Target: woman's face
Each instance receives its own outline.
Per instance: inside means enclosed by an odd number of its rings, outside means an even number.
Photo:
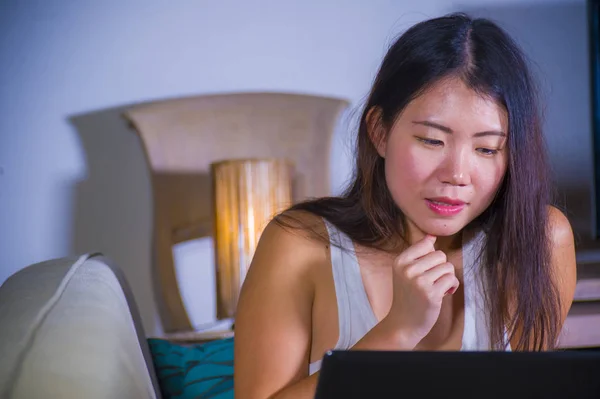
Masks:
[[[412,238],[416,232],[440,236],[450,236],[459,232],[490,205],[500,186],[507,168],[508,157],[506,144],[508,123],[506,111],[492,100],[474,92],[458,79],[448,79],[440,82],[412,101],[398,117],[387,137],[378,148],[379,154],[385,158],[385,172],[387,184],[393,198],[407,219]]]

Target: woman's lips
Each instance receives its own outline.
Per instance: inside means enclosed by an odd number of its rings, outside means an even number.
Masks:
[[[467,204],[461,200],[448,198],[432,198],[425,200],[428,207],[434,212],[440,215],[445,216],[454,216],[460,213],[464,209]]]

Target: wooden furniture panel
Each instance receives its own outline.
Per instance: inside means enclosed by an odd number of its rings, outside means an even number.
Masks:
[[[211,163],[226,159],[249,158],[287,158],[293,165],[293,201],[330,194],[329,167],[332,137],[339,115],[350,103],[342,99],[306,95],[277,93],[236,93],[230,94],[200,96],[168,100],[134,106],[123,113],[142,141],[151,175],[154,215],[154,265],[159,307],[165,332],[189,331],[193,329],[181,298],[173,265],[172,244],[198,237],[212,236],[212,191],[209,167]]]

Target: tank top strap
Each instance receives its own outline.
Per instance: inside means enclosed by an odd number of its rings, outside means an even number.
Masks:
[[[362,336],[356,336],[361,332],[365,334],[378,322],[374,314],[365,289],[354,245],[350,237],[341,231],[334,225],[326,221],[328,231],[333,240],[331,245],[332,257],[332,268],[338,303],[338,309],[341,305],[349,311],[343,313],[345,319],[339,321],[344,324],[345,331],[349,326],[350,330],[348,340],[344,340],[343,344],[350,346],[354,344],[354,339],[359,340]]]
[[[323,219],[329,235],[331,264],[338,314],[339,337],[334,349],[348,349],[364,336],[377,322],[366,293],[353,243],[349,236],[344,233],[327,220]],[[310,375],[318,370],[321,364],[320,360],[309,364]]]

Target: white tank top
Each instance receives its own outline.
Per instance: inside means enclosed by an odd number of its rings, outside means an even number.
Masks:
[[[331,223],[325,221],[329,236],[333,277],[337,302],[339,323],[339,339],[333,349],[342,350],[349,349],[373,328],[378,322],[367,297],[352,240]],[[484,237],[483,233],[479,233],[476,237],[466,242],[463,236],[463,279],[464,301],[464,328],[461,351],[480,351],[491,350],[489,334],[489,316],[485,306],[485,301],[482,274],[477,259]],[[309,373],[313,374],[321,368],[321,359],[309,364]],[[510,351],[510,344],[505,350]]]

